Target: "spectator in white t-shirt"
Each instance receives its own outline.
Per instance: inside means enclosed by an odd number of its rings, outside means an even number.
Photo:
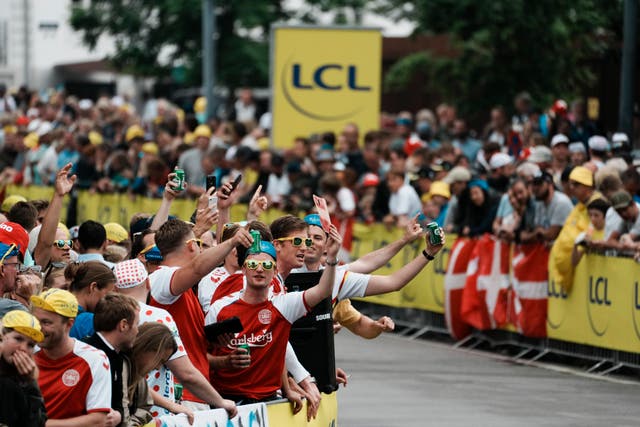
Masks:
[[[405,174],[401,171],[391,170],[387,176],[387,184],[391,194],[389,201],[389,210],[391,218],[387,217],[384,221],[388,224],[394,223],[400,227],[404,227],[416,214],[420,213],[422,206],[419,196],[413,187],[405,183]]]

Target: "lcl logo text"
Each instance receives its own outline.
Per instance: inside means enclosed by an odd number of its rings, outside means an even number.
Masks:
[[[591,304],[611,306],[611,301],[608,297],[608,279],[603,277],[599,277],[594,280],[594,278],[590,276],[589,281],[589,300]]]
[[[548,283],[548,296],[556,298],[567,299],[568,295],[561,286],[558,286],[554,280],[550,280]]]
[[[354,65],[324,64],[317,67],[309,73],[304,73],[302,65],[298,63],[292,64],[292,86],[297,89],[306,90],[312,90],[317,89],[321,90],[336,91],[341,90],[344,86],[353,91],[370,91],[372,87],[362,85],[358,83],[357,74],[357,67]]]

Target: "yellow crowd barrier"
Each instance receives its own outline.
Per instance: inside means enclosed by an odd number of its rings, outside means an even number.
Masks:
[[[567,294],[550,278],[548,288],[549,292],[547,322],[548,338],[628,352],[640,353],[640,298],[639,293],[640,265],[631,259],[592,255],[585,256],[577,266],[571,291]]]
[[[556,284],[552,276],[549,280],[547,328],[548,338],[628,352],[640,352],[640,265],[629,259],[587,254],[576,268],[573,289],[567,294]],[[456,236],[447,236],[447,243],[441,254],[400,291],[366,298],[365,301],[395,307],[414,308],[444,314],[444,279],[450,251]],[[156,213],[161,200],[117,194],[93,194],[81,191],[78,198],[78,224],[90,218],[104,223],[115,221],[127,226],[132,215],[138,212]],[[385,246],[401,237],[404,230],[390,229],[381,224],[369,225],[357,224],[354,228],[354,240],[351,255],[355,259]],[[404,248],[375,274],[389,275],[419,255],[425,243],[421,240]],[[7,195],[20,194],[29,199],[51,199],[52,188],[8,186]],[[179,199],[172,204],[171,214],[187,220],[195,209],[196,201]],[[244,218],[246,214],[246,205],[233,205],[232,210],[232,219]],[[268,210],[261,219],[268,223],[282,215],[280,210]]]

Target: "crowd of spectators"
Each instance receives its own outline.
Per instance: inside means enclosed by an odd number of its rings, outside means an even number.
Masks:
[[[557,281],[565,286],[585,250],[638,253],[640,236],[640,180],[627,134],[604,135],[587,116],[584,103],[558,101],[546,111],[536,110],[528,94],[517,95],[511,120],[503,107],[495,107],[482,134],[470,131],[451,105],[443,104],[436,109],[381,115],[380,129],[362,132],[355,123],[346,123],[342,131],[299,136],[284,150],[269,148],[270,114],[259,115],[248,90],[234,106],[236,122],[187,114],[164,100],[153,101],[139,113],[121,97],[101,98],[95,103],[54,92],[46,101],[33,96],[7,103],[2,122],[0,161],[2,183],[54,186],[50,201],[28,201],[16,195],[4,199],[0,224],[0,307],[6,312],[0,361],[1,375],[25,397],[21,407],[40,425],[45,418],[108,425],[140,425],[159,415],[219,407],[235,416],[237,404],[267,401],[284,396],[299,410],[303,395],[308,401],[309,418],[317,411],[321,394],[287,342],[290,325],[313,305],[329,295],[335,304],[334,315],[345,327],[369,339],[394,328],[390,318],[370,319],[351,308],[348,299],[398,290],[411,281],[443,246],[426,242],[426,250],[388,277],[370,274],[423,234],[423,225],[435,221],[446,231],[470,238],[490,233],[507,242],[543,244],[550,248]],[[129,224],[103,224],[89,220],[77,225],[59,222],[64,198],[76,188],[100,193],[121,192],[162,198],[158,212],[135,214]],[[355,221],[404,227],[403,238],[353,262],[348,258]],[[243,333],[213,343],[205,337],[204,326],[239,316]],[[287,293],[283,287],[289,273],[321,271],[320,283],[303,293]],[[198,199],[193,219],[168,217],[171,203],[180,196]],[[327,201],[333,225],[327,226],[313,210],[315,193]],[[250,206],[244,222],[230,222],[230,206],[241,201]],[[269,207],[287,213],[268,225],[256,220]],[[177,188],[175,168],[184,169],[188,185],[182,191]],[[206,189],[207,176],[215,175],[218,188]],[[184,394],[176,400],[176,383],[184,387]],[[261,243],[254,245],[252,230],[260,233]],[[346,374],[336,371],[337,382],[346,382]],[[241,174],[239,186],[230,184]],[[215,192],[217,206],[209,204]],[[30,357],[37,342],[35,361]]]

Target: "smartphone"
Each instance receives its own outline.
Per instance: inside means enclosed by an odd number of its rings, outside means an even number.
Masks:
[[[210,188],[214,187],[217,187],[216,175],[208,175],[206,178],[206,188],[207,192]]]
[[[208,341],[215,341],[218,335],[226,333],[234,333],[241,332],[243,328],[242,324],[238,317],[235,316],[216,323],[211,324],[204,327],[205,335]]]
[[[239,174],[232,183],[232,187],[231,192],[233,192],[241,181],[242,179],[242,174]],[[225,194],[227,195],[231,194],[225,191]]]

